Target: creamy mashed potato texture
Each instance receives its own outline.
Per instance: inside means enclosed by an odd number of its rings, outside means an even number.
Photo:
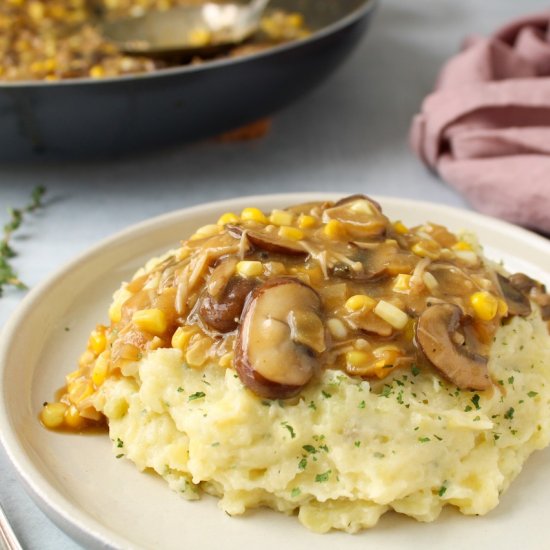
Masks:
[[[542,284],[521,273],[511,275],[485,259],[473,236],[454,234],[434,222],[411,228],[386,219],[379,204],[365,196],[351,196],[336,202],[311,203],[265,213],[255,208],[225,214],[214,224],[203,226],[178,248],[150,261],[116,291],[109,312],[110,325],[97,325],[59,401],[45,404],[40,417],[47,427],[80,430],[96,424],[107,425],[115,457],[132,461],[140,471],[153,470],[187,500],[198,499],[203,492],[218,496],[220,507],[231,516],[262,505],[297,517],[310,530],[323,533],[335,529],[352,533],[374,526],[385,512],[392,511],[426,522],[436,520],[444,506],[451,505],[465,514],[485,514],[494,508],[531,453],[548,445],[550,436],[550,297]]]
[[[297,510],[301,523],[318,533],[337,528],[352,532],[375,525],[382,514],[391,509],[423,521],[433,521],[448,503],[466,514],[485,514],[497,505],[501,494],[520,471],[525,460],[533,451],[548,446],[550,434],[550,342],[545,324],[536,315],[526,320],[517,318],[498,331],[488,368],[501,383],[501,390],[486,393],[459,390],[425,369],[410,369],[397,373],[374,390],[369,383],[334,371],[326,371],[320,380],[306,389],[297,404],[262,400],[246,389],[233,371],[214,364],[201,371],[188,367],[180,350],[158,349],[140,362],[137,377],[108,381],[98,399],[108,419],[114,451],[133,461],[141,469],[151,468],[166,479],[172,489],[196,499],[202,489],[221,498],[220,507],[230,514],[242,514],[246,509],[264,505],[289,513]]]

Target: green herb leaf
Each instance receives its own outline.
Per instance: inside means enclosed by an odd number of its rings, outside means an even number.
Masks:
[[[531,398],[532,398],[538,395],[538,392],[534,391],[530,391],[526,394]]]
[[[293,498],[298,497],[301,493],[301,489],[298,487],[296,487],[292,489],[291,493],[291,497]]]
[[[513,419],[515,411],[513,407],[510,407],[506,412],[504,415],[504,418],[509,419]]]
[[[329,478],[332,472],[330,470],[327,471],[321,474],[317,474],[315,478],[315,482],[319,482],[319,483],[328,481]]]
[[[305,469],[307,466],[307,460],[306,458],[302,458],[299,463],[298,466],[299,470],[305,470]]]
[[[295,432],[292,426],[290,425],[286,422],[282,422],[281,425],[286,428],[289,432],[291,436],[291,437],[293,440],[296,436]]]
[[[438,495],[441,497],[446,493],[447,489],[446,485],[444,484],[447,482],[444,482],[442,486],[440,488],[438,492]]]
[[[122,448],[124,446],[124,442],[119,438],[117,438],[116,443],[117,448]]]
[[[203,398],[207,395],[204,392],[200,391],[199,391],[189,396],[188,401],[192,401]]]
[[[471,399],[471,401],[474,405],[477,411],[478,410],[480,409],[479,403],[480,397],[478,394],[474,394],[474,395]]]
[[[3,226],[3,236],[0,242],[0,298],[6,286],[11,286],[21,290],[27,289],[27,286],[20,280],[9,262],[16,254],[10,243],[12,234],[20,228],[26,214],[31,212],[42,206],[41,200],[46,190],[42,185],[32,190],[30,203],[22,209],[8,208],[8,214],[10,218],[7,223]]]
[[[307,452],[313,454],[314,454],[317,452],[314,446],[310,445],[304,445],[302,448]]]

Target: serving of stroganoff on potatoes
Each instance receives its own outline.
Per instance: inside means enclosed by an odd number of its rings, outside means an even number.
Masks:
[[[220,497],[220,507],[232,516],[261,505],[298,516],[303,525],[319,533],[337,529],[353,532],[373,526],[385,511],[394,510],[422,521],[433,521],[449,503],[465,514],[484,514],[493,508],[532,451],[548,446],[550,435],[550,298],[543,285],[520,273],[512,275],[485,259],[473,235],[457,236],[435,222],[412,228],[387,219],[376,201],[359,195],[332,202],[308,203],[266,213],[253,207],[224,215],[214,224],[202,227],[178,248],[150,261],[116,292],[109,311],[110,325],[97,325],[76,370],[68,375],[61,400],[45,404],[40,417],[45,427],[78,430],[106,422],[116,458],[129,458],[141,470],[152,469],[167,480],[171,488],[194,500],[203,491]]]

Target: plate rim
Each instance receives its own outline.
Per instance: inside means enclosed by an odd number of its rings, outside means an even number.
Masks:
[[[176,223],[186,216],[200,215],[203,210],[228,210],[241,209],[246,205],[262,203],[266,204],[285,201],[291,204],[316,200],[334,200],[342,197],[346,193],[308,192],[304,193],[284,193],[242,196],[199,204],[158,215],[133,224],[99,241],[65,263],[32,289],[22,300],[0,331],[0,397],[4,397],[6,390],[4,382],[9,363],[9,353],[10,345],[19,325],[23,323],[34,303],[42,297],[68,273],[83,263],[93,260],[96,255],[106,249],[140,237],[152,230],[157,231]],[[52,487],[41,474],[23,448],[10,422],[10,412],[6,399],[0,398],[0,443],[23,485],[25,490],[40,509],[65,533],[76,541],[90,546],[103,548],[134,547],[132,543],[85,512],[83,508],[74,506],[69,500]],[[447,214],[462,217],[466,229],[470,225],[477,226],[476,233],[487,227],[503,236],[509,236],[520,242],[525,242],[550,257],[550,241],[528,230],[504,221],[464,209],[442,204],[405,198],[373,195],[383,206],[400,209],[404,212],[415,207],[426,209],[434,208],[439,218]],[[538,266],[544,271],[549,271],[543,265]]]

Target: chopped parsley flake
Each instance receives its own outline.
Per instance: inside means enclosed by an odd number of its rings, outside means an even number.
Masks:
[[[514,376],[510,376],[508,379],[508,382],[510,385],[514,383]]]
[[[356,448],[360,447],[361,443],[360,441],[355,441],[354,443],[355,447],[358,447]]]
[[[317,474],[315,478],[315,482],[319,482],[319,483],[328,481],[329,478],[332,472],[330,470],[327,471],[321,474]]]
[[[509,419],[513,419],[515,411],[513,407],[510,407],[506,412],[504,415],[504,418]]]
[[[311,401],[308,406],[310,408],[313,410],[317,410],[317,409],[316,405],[314,401]]]
[[[429,437],[420,437],[419,439],[418,437],[418,441],[422,443],[425,443],[431,441]]]
[[[478,394],[474,394],[474,395],[471,399],[471,401],[474,405],[477,411],[478,410],[480,409],[479,402],[480,397]]]
[[[319,448],[320,449],[328,453],[329,451],[329,449],[327,445],[325,443],[324,445],[320,445]]]
[[[438,491],[438,495],[441,497],[445,494],[447,489],[446,484],[445,486],[446,481],[445,481]]]
[[[385,457],[385,455],[383,453],[379,452],[375,452],[374,455],[375,458],[379,458],[380,459]]]
[[[502,434],[496,433],[494,433],[493,436],[495,441],[499,440],[501,435]]]
[[[323,390],[321,392],[323,396],[327,399],[332,397],[332,394],[329,393]]]
[[[301,493],[301,489],[298,487],[296,487],[292,489],[291,493],[291,497],[294,497],[292,498],[298,497]]]
[[[180,387],[177,388],[177,392],[180,393],[182,393],[184,390],[184,388],[180,386]]]
[[[193,401],[202,398],[203,398],[207,395],[203,392],[199,391],[189,396],[188,401]]]
[[[116,454],[116,459],[119,459],[123,457],[125,455],[122,453],[117,455]]]
[[[538,392],[534,391],[530,391],[526,394],[531,398],[532,398],[536,396],[537,394],[538,396]]]
[[[286,428],[289,432],[291,436],[291,437],[293,440],[296,436],[295,432],[292,426],[290,425],[285,421],[286,422],[282,422],[281,425]]]
[[[314,446],[310,445],[304,445],[302,448],[307,452],[311,454],[315,454],[317,452]]]
[[[213,447],[218,447],[220,444],[220,442],[215,442],[210,445]]]
[[[438,436],[439,435],[434,434],[434,436],[437,440],[441,441],[444,439]]]
[[[302,458],[299,463],[298,466],[299,470],[305,470],[305,469],[307,466],[307,460],[306,458]]]
[[[358,408],[363,409],[365,408],[366,404],[364,400],[363,400],[359,403]]]
[[[124,446],[124,442],[119,438],[117,438],[116,443],[116,447],[118,448],[122,448]]]
[[[420,372],[420,370],[417,366],[416,364],[413,364],[411,369],[412,375],[416,377]]]
[[[388,398],[391,393],[392,389],[391,386],[387,385],[386,384],[381,394],[384,397]]]

